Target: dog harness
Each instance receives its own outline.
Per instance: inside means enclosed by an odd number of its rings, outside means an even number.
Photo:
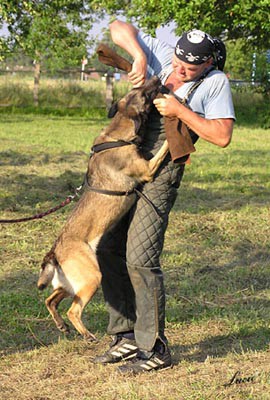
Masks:
[[[117,140],[119,141],[115,141],[105,142],[92,146],[90,153],[90,158],[96,153],[111,149],[129,145],[136,144],[135,141],[131,141]],[[103,194],[118,196],[127,196],[132,194],[136,191],[134,189],[127,191],[116,191],[104,189],[97,188],[89,185],[88,178],[87,180],[87,175],[86,173],[84,184],[87,190],[92,191]]]
[[[86,173],[84,183],[84,189],[90,191],[106,195],[117,196],[128,196],[135,193],[139,197],[143,199],[146,203],[150,205],[158,218],[160,218],[156,208],[152,202],[139,190],[138,186],[130,190],[124,191],[120,191],[104,189],[99,188],[91,186],[90,185],[87,178],[87,174]],[[127,141],[121,140],[102,143],[92,146],[90,154],[90,158],[96,153],[107,150],[128,145],[136,145],[136,139],[133,141]]]
[[[117,140],[119,141],[114,141],[106,142],[98,144],[92,146],[90,154],[90,157],[94,155],[96,153],[98,153],[102,151],[118,147],[120,147],[128,145],[136,144],[136,141],[131,141]]]

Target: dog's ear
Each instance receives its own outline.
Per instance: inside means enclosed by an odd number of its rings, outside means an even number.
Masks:
[[[107,115],[109,119],[110,118],[113,118],[118,111],[118,102],[114,102],[111,106],[109,110]]]
[[[139,134],[138,133],[141,127],[142,123],[142,122],[141,120],[137,118],[138,119],[134,119],[135,129],[135,134]]]
[[[138,99],[136,99],[137,101],[138,102],[134,101],[135,97],[136,96],[129,96],[125,97],[118,102],[118,111],[122,113],[124,115],[129,118],[135,118],[139,115]]]

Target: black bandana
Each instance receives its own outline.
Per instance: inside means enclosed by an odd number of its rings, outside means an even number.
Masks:
[[[214,41],[212,37],[206,33],[202,31],[194,29],[193,31],[184,32],[177,42],[175,49],[175,55],[181,60],[186,63],[198,65],[203,63],[207,61],[214,54],[215,50],[215,46]]]

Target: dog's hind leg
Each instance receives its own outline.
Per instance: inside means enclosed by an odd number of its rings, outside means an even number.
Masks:
[[[75,296],[72,304],[70,308],[67,313],[69,319],[73,325],[77,330],[86,340],[91,341],[96,340],[96,337],[86,328],[81,319],[83,311],[85,307],[91,299],[96,291],[101,281],[97,280],[97,281],[87,285],[77,292]]]
[[[52,317],[57,327],[60,331],[68,333],[69,332],[69,328],[64,321],[60,315],[57,310],[57,308],[60,302],[65,298],[70,297],[70,294],[62,288],[59,288],[53,291],[53,292],[45,301],[46,306]]]
[[[91,299],[99,286],[101,282],[101,274],[96,256],[91,246],[85,243],[77,241],[72,243],[70,247],[72,251],[61,264],[62,271],[68,284],[72,289],[73,295],[73,301],[70,308],[67,313],[69,320],[78,332],[87,340],[95,340],[95,336],[87,330],[81,319],[83,311],[85,307]]]

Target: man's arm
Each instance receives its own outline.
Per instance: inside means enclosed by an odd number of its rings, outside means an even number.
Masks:
[[[192,130],[200,137],[205,140],[214,144],[221,147],[225,147],[229,145],[231,140],[233,130],[234,120],[231,118],[209,119],[204,118],[200,116],[180,103],[177,99],[170,95],[165,95],[165,98],[161,99],[155,99],[154,103],[158,110],[163,116],[172,117],[176,117],[181,120]]]
[[[206,119],[195,113],[181,104],[172,96],[165,95],[165,98],[154,100],[154,103],[161,114],[168,117],[176,117],[181,120],[203,139],[221,147],[225,147],[229,145],[232,135],[234,121],[232,118]],[[147,68],[147,59],[137,39],[138,29],[132,25],[122,21],[116,20],[110,24],[111,37],[115,44],[119,46],[129,53],[134,59],[131,72],[128,74],[130,82],[135,86],[139,86],[143,84],[145,80]]]
[[[146,56],[141,48],[137,38],[138,33],[138,29],[132,25],[123,21],[115,20],[110,25],[110,31],[112,39],[115,44],[119,46],[130,54],[134,60],[131,71],[128,75],[130,82],[135,86],[141,86],[145,81],[147,69],[147,60]]]

